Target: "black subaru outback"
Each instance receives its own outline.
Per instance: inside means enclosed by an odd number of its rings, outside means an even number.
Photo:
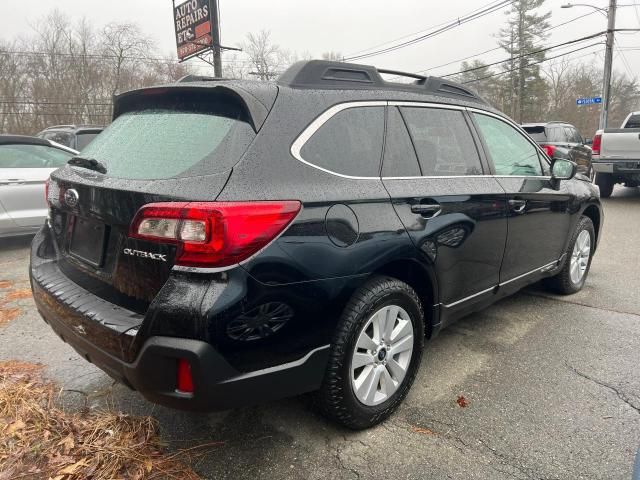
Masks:
[[[49,219],[32,243],[30,274],[37,310],[56,333],[88,360],[154,402],[181,409],[214,410],[316,391],[319,405],[329,416],[352,428],[366,428],[387,418],[407,394],[420,364],[424,340],[455,320],[544,278],[559,293],[570,294],[583,288],[604,219],[595,186],[574,176],[577,165],[565,159],[552,160],[514,123],[463,86],[442,79],[414,76],[414,84],[389,83],[375,67],[311,60],[292,66],[275,84],[188,77],[175,84],[126,92],[115,99],[114,122],[69,165],[53,173],[48,189]]]

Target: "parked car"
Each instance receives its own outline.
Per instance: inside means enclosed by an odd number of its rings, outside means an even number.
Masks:
[[[54,170],[66,164],[78,152],[74,150],[44,139],[26,136],[6,135],[0,135],[0,237],[16,236],[36,233],[41,227],[47,215],[48,208],[45,198],[45,183]]]
[[[612,129],[598,130],[593,140],[594,168],[597,173],[595,181],[599,188],[602,197],[607,198],[611,196],[615,184],[623,184],[628,187],[640,187],[640,112],[631,112],[623,122],[620,129]]]
[[[578,172],[592,179],[593,178],[592,155],[592,150],[589,145],[591,142],[585,139],[580,133],[577,128],[568,123],[559,121],[550,121],[552,122],[523,124],[522,128],[540,145],[550,158],[565,158],[575,162],[578,166]]]
[[[47,139],[79,151],[83,150],[93,139],[103,131],[104,127],[95,125],[59,125],[49,127],[37,134],[38,137]]]
[[[367,428],[387,418],[407,394],[419,368],[425,336],[542,278],[556,291],[568,295],[584,287],[603,221],[597,188],[584,177],[574,177],[576,164],[565,159],[550,160],[524,131],[465,87],[444,79],[420,77],[415,84],[387,83],[375,67],[324,61],[307,61],[291,66],[276,83],[193,78],[175,84],[126,92],[115,98],[115,121],[82,152],[86,164],[69,165],[53,174],[49,191],[50,219],[33,241],[30,275],[37,309],[55,332],[87,359],[154,402],[180,409],[207,410],[230,408],[317,390],[318,403],[326,414],[350,428]]]

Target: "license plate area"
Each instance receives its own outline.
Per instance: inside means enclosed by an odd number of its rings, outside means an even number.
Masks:
[[[78,217],[74,217],[72,234],[69,249],[69,253],[73,256],[95,267],[99,267],[103,264],[107,228],[104,224],[90,220]]]

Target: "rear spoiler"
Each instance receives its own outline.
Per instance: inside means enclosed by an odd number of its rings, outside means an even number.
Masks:
[[[258,132],[264,123],[277,96],[277,87],[271,86],[258,92],[260,98],[236,84],[231,82],[227,84],[223,83],[215,84],[176,84],[145,88],[128,91],[114,97],[113,119],[115,119],[130,108],[131,104],[142,98],[176,92],[184,92],[210,94],[224,96],[234,99],[240,105],[244,107],[253,129]]]

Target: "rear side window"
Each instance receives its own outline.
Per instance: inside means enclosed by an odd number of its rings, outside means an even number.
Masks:
[[[409,135],[404,122],[397,108],[398,107],[391,107],[388,112],[387,129],[383,167],[383,177],[416,177],[421,175],[417,157]]]
[[[93,133],[86,132],[88,133],[80,133],[76,135],[76,149],[80,151],[84,149],[98,134],[99,133]]]
[[[384,131],[384,107],[353,107],[339,112],[322,125],[304,145],[300,152],[301,157],[307,162],[335,173],[352,176],[365,177],[379,177]]]
[[[462,112],[454,110],[416,107],[402,107],[401,111],[407,125],[417,153],[423,176],[479,175],[483,173],[479,155],[469,127]]]
[[[521,176],[542,176],[542,170],[537,149],[524,135],[507,123],[492,117],[481,114],[473,114],[476,120],[489,152],[495,168],[496,175]]]
[[[548,141],[552,143],[563,143],[568,141],[566,133],[564,128],[560,126],[556,126],[552,127],[547,127],[547,133]]]
[[[186,177],[219,173],[229,170],[237,163],[255,136],[253,129],[243,118],[244,113],[238,107],[213,99],[204,99],[200,102],[158,101],[161,106],[151,106],[126,112],[117,117],[112,124],[83,149],[82,156],[95,159],[105,164],[108,176],[129,179],[163,179],[175,177]]]
[[[624,128],[630,128],[628,129],[635,128],[640,128],[640,115],[632,115],[628,120],[626,123]]]
[[[4,145],[0,147],[0,168],[58,168],[64,166],[73,156],[72,154],[63,150],[57,148],[38,145]]]

